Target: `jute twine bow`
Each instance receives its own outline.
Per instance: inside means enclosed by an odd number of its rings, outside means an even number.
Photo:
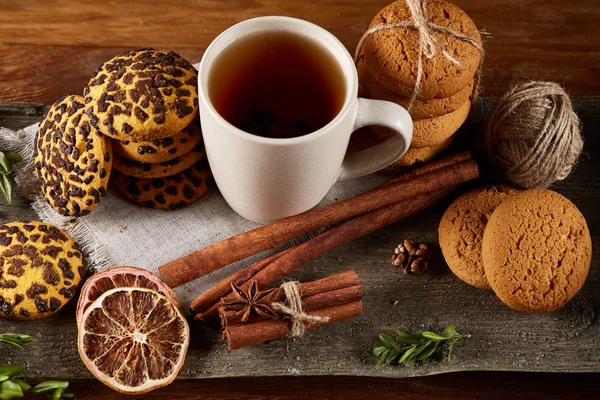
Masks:
[[[330,317],[310,316],[303,311],[303,307],[300,293],[298,283],[294,281],[282,283],[281,287],[284,291],[287,299],[287,306],[280,302],[275,302],[270,305],[274,311],[290,318],[292,322],[292,328],[289,334],[293,337],[302,336],[306,329],[305,324],[311,323],[328,322]]]
[[[500,168],[511,182],[524,188],[546,188],[556,181],[567,177],[576,163],[583,147],[583,141],[580,131],[580,121],[573,109],[570,98],[563,88],[555,82],[531,81],[513,85],[505,95],[500,99],[491,115],[486,136],[486,144],[491,161]]]
[[[404,21],[397,23],[378,25],[366,31],[361,38],[356,49],[354,60],[356,64],[359,61],[365,41],[372,34],[385,30],[404,28],[411,28],[417,30],[419,37],[419,46],[416,82],[414,88],[410,97],[407,109],[409,110],[421,91],[421,81],[423,74],[423,57],[430,59],[436,56],[438,49],[444,57],[455,65],[462,66],[462,63],[454,57],[446,50],[435,36],[433,32],[440,32],[450,35],[475,47],[481,54],[479,65],[474,78],[473,101],[476,99],[479,93],[483,61],[485,53],[483,48],[475,39],[456,31],[429,21],[427,13],[427,0],[405,0],[412,16],[412,21]]]

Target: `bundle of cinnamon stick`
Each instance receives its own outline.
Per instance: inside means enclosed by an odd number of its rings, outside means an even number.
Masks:
[[[255,280],[261,288],[267,287],[295,269],[330,250],[426,209],[441,200],[462,183],[475,179],[479,176],[478,167],[467,151],[424,165],[360,195],[272,223],[214,244],[164,265],[158,269],[166,282],[172,287],[176,287],[229,264],[267,249],[273,248],[292,239],[320,228],[344,221],[345,222],[297,246],[274,255],[251,265],[216,285],[189,304],[198,319],[209,321],[218,317],[221,298],[231,298],[231,283],[247,290]]]
[[[298,284],[303,304],[303,310],[306,314],[324,318],[319,322],[309,323],[305,326],[307,330],[326,325],[357,316],[362,313],[362,288],[357,273],[351,270],[322,279],[310,282]],[[220,303],[219,312],[223,328],[224,326],[223,337],[227,340],[229,350],[237,349],[276,339],[287,335],[290,330],[290,321],[286,319],[271,319],[265,316],[255,315],[247,322],[242,322],[239,311],[229,310],[223,299]],[[283,289],[279,288],[267,297],[266,303],[281,302],[285,297]]]

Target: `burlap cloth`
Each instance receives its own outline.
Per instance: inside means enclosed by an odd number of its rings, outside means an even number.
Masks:
[[[108,193],[91,214],[73,221],[58,214],[40,196],[30,163],[37,124],[16,132],[3,128],[0,132],[0,150],[15,150],[23,156],[24,161],[17,165],[19,191],[32,199],[32,206],[42,220],[61,227],[71,234],[82,245],[88,267],[96,271],[115,266],[131,265],[145,268],[156,273],[159,266],[179,257],[236,234],[255,228],[258,224],[243,219],[229,207],[214,184],[209,189],[208,193],[197,202],[180,210],[170,211],[144,208],[128,202],[115,188],[110,187]],[[253,261],[271,253],[266,252],[227,267],[177,288],[175,291],[181,301],[187,303],[216,283]],[[319,206],[356,195],[384,181],[384,177],[375,174],[363,178],[336,184]],[[307,235],[281,247],[286,247],[307,239],[311,235]]]

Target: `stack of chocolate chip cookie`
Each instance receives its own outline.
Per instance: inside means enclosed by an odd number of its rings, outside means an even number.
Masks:
[[[450,34],[432,30],[437,43],[435,56],[429,58],[423,54],[422,76],[419,82],[416,100],[409,106],[409,99],[416,89],[419,54],[422,49],[420,43],[421,36],[415,26],[399,27],[393,24],[404,24],[414,22],[414,17],[406,2],[402,0],[388,5],[376,15],[369,28],[388,27],[368,34],[359,50],[357,69],[364,96],[394,102],[408,109],[414,121],[413,139],[409,150],[394,166],[403,167],[428,160],[451,145],[455,133],[467,118],[470,110],[475,78],[481,59],[481,53],[475,46]],[[466,13],[452,3],[442,0],[432,0],[427,2],[426,10],[428,22],[474,39],[480,45],[481,38],[475,25]],[[374,128],[375,133],[384,138],[389,137],[390,132],[382,128]],[[453,62],[448,56],[459,62]]]
[[[203,147],[201,131],[197,119],[198,112],[197,73],[190,63],[174,52],[166,52],[150,49],[143,49],[118,56],[106,62],[97,70],[84,91],[85,101],[92,125],[102,134],[112,138],[112,144],[115,154],[112,167],[119,172],[114,174],[116,187],[129,199],[144,206],[156,208],[178,208],[196,201],[206,192],[206,181],[209,175]]]
[[[198,200],[207,190],[207,180],[210,174],[204,152],[201,130],[198,119],[197,73],[191,64],[173,51],[163,51],[146,48],[117,56],[103,64],[91,79],[82,96],[67,96],[57,101],[51,108],[40,125],[36,140],[35,169],[43,194],[50,205],[63,215],[78,217],[88,214],[107,192],[107,186],[113,167],[116,171],[112,175],[118,189],[129,199],[136,203],[153,208],[178,208]]]

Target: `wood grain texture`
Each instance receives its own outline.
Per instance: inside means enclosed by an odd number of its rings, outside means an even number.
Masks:
[[[478,373],[456,373],[429,377],[409,379],[390,379],[380,378],[358,379],[354,377],[260,378],[212,379],[200,381],[180,380],[170,386],[142,396],[126,397],[129,399],[162,400],[166,398],[173,400],[191,400],[232,399],[245,400],[255,399],[288,400],[300,399],[307,400],[323,399],[352,400],[376,399],[385,400],[496,400],[500,399],[523,400],[539,399],[550,400],[570,400],[581,399],[590,400],[598,397],[597,380],[600,374],[578,374],[500,373],[480,372]],[[123,396],[110,390],[98,382],[83,380],[72,385],[72,391],[78,394],[83,399],[97,399],[108,400],[123,399]]]
[[[228,353],[225,344],[220,338],[220,330],[192,322],[193,340],[179,382],[173,387],[183,387],[176,394],[183,397],[188,384],[185,379],[229,377],[344,375],[382,377],[410,377],[469,370],[568,372],[600,372],[600,298],[597,294],[600,283],[600,186],[597,180],[600,139],[597,115],[600,111],[600,97],[583,97],[574,99],[584,127],[585,153],[573,174],[553,188],[572,200],[584,214],[591,230],[594,250],[590,275],[581,292],[566,306],[554,313],[535,315],[518,313],[504,306],[491,292],[478,290],[463,283],[450,273],[437,248],[437,224],[451,198],[419,215],[359,239],[305,265],[292,276],[305,282],[354,268],[360,276],[364,289],[364,314],[360,317],[309,332],[303,338],[290,341],[284,339]],[[1,331],[17,331],[34,335],[34,340],[25,352],[10,348],[2,348],[2,362],[13,363],[25,362],[28,366],[27,377],[37,379],[53,376],[77,380],[91,377],[79,359],[75,345],[76,328],[73,316],[75,303],[71,302],[56,315],[33,323],[1,321]],[[429,362],[410,368],[377,366],[370,352],[379,332],[392,332],[397,328],[408,330],[437,329],[451,323],[461,332],[473,334],[472,338],[460,341],[452,361]],[[436,249],[429,273],[424,276],[404,275],[389,264],[389,256],[399,241],[406,238],[429,243]],[[24,105],[0,105],[0,125],[12,124],[19,108],[32,115],[18,117],[22,125],[39,120],[40,107]],[[480,107],[475,108],[461,133],[464,137],[480,138],[481,122],[493,103],[485,98]],[[32,211],[26,205],[19,207],[1,207],[0,222],[33,217]],[[483,386],[480,394],[496,398],[498,392],[487,392]],[[477,186],[490,181],[486,174]],[[561,398],[559,392],[555,392],[548,398]]]
[[[331,31],[352,51],[374,15],[391,0],[300,0],[292,2],[276,0],[229,1],[205,0],[191,2],[183,0],[98,3],[90,0],[75,2],[64,0],[41,1],[27,0],[0,0],[0,52],[2,59],[0,66],[0,101],[24,101],[50,104],[63,95],[81,93],[95,69],[106,60],[127,50],[150,46],[174,49],[193,62],[199,61],[204,50],[219,33],[236,22],[263,15],[285,15],[307,19]],[[547,79],[561,82],[573,95],[592,95],[600,92],[600,24],[600,2],[593,0],[503,0],[491,1],[455,0],[472,18],[479,28],[485,28],[492,36],[486,41],[487,59],[484,66],[484,95],[502,95],[513,78]]]

